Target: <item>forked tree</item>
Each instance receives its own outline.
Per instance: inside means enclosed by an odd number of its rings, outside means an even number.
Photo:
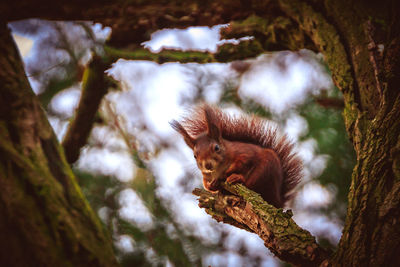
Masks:
[[[400,263],[400,60],[400,6],[398,1],[312,0],[227,1],[49,1],[48,0],[0,2],[0,189],[0,261],[2,266],[108,266],[117,265],[112,249],[111,237],[103,231],[99,221],[84,198],[68,163],[76,160],[76,151],[84,144],[91,127],[96,109],[104,92],[98,97],[97,104],[88,108],[83,100],[77,111],[76,119],[86,113],[86,131],[71,127],[63,150],[50,127],[44,111],[32,90],[25,74],[22,61],[6,23],[31,18],[55,20],[92,20],[113,28],[109,44],[115,47],[130,47],[129,53],[118,53],[114,50],[106,50],[109,54],[100,61],[102,65],[90,64],[91,76],[86,85],[87,94],[101,94],[92,90],[103,83],[102,71],[117,57],[153,60],[159,62],[171,61],[226,62],[255,56],[266,51],[309,49],[322,53],[335,84],[343,94],[344,100],[343,114],[348,134],[356,152],[357,162],[352,175],[345,226],[336,252],[326,251],[319,246],[311,235],[293,224],[290,213],[284,213],[251,196],[251,192],[239,186],[227,187],[233,194],[212,196],[198,190],[202,206],[216,212],[212,214],[215,218],[255,232],[265,241],[266,246],[282,260],[298,265],[371,266],[394,266]],[[175,51],[164,51],[159,54],[141,53],[140,43],[149,39],[149,33],[165,28],[223,24],[232,23],[223,32],[224,37],[254,36],[255,39],[236,45],[224,45],[213,55],[199,52],[186,54]],[[222,201],[217,209],[205,199],[210,197]]]

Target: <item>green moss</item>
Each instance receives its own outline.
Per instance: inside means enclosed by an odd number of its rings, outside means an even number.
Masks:
[[[314,46],[306,39],[303,31],[289,18],[281,16],[273,17],[260,17],[255,15],[251,15],[244,20],[231,22],[229,27],[221,29],[221,36],[226,39],[235,38],[239,38],[247,36],[254,37],[257,42],[259,42],[264,51],[268,51],[293,50],[297,50],[303,48],[307,48],[313,50],[315,50]]]
[[[215,61],[212,55],[207,52],[191,51],[167,50],[163,50],[158,53],[153,53],[146,49],[138,49],[131,51],[126,51],[118,49],[113,48],[105,45],[104,49],[106,53],[107,61],[111,62],[115,61],[120,58],[124,59],[133,60],[146,60],[153,61],[159,63],[172,62],[189,63],[187,62],[207,63]]]
[[[332,73],[332,75],[336,85],[341,89],[343,93],[353,90],[353,84],[354,82],[352,77],[350,64],[347,59],[348,57],[343,45],[335,28],[325,20],[326,19],[307,4],[301,1],[281,0],[280,3],[284,10],[294,19],[299,23],[301,28],[305,30],[309,35],[318,48],[323,54],[326,61]]]
[[[315,242],[315,238],[311,236],[309,232],[300,228],[291,218],[291,214],[285,213],[282,208],[277,209],[271,205],[265,202],[260,195],[250,190],[243,185],[239,184],[231,185],[225,184],[224,188],[236,195],[241,196],[246,202],[250,203],[253,211],[259,216],[268,224],[268,227],[275,236],[280,237],[293,235],[293,238],[295,238],[299,241],[298,235],[302,235],[302,243],[306,240],[310,242]]]
[[[270,21],[261,17],[254,15],[252,15],[241,21],[235,21],[231,22],[228,28],[222,30],[222,35],[226,38],[240,38],[246,36],[253,36],[267,33],[269,30]]]
[[[242,60],[258,56],[260,54],[264,51],[260,43],[256,40],[248,40],[240,42],[238,45],[228,43],[220,46],[218,51],[215,55],[216,60],[219,62],[227,62],[237,60]]]

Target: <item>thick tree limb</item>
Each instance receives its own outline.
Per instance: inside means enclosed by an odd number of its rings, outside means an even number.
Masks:
[[[5,23],[0,23],[0,53],[5,56],[0,58],[0,143],[0,231],[2,235],[0,242],[0,266],[113,266],[117,265],[112,246],[111,238],[106,234],[99,220],[86,201],[69,166],[66,161],[56,137],[37,98],[33,92],[26,77],[22,63],[15,44]]]
[[[223,3],[211,1],[192,2],[171,1],[167,3],[162,1],[115,1],[105,0],[97,1],[89,0],[84,2],[80,1],[68,1],[62,0],[57,2],[46,0],[40,0],[34,3],[31,1],[17,1],[5,3],[0,3],[0,17],[7,21],[20,20],[34,17],[36,18],[60,20],[93,20],[113,28],[113,34],[110,43],[115,46],[123,47],[129,44],[138,44],[150,39],[150,33],[163,28],[180,28],[195,25],[206,25],[211,26],[229,22],[229,18],[234,12],[237,18],[245,18],[251,11],[251,6],[246,6],[242,5],[241,1],[227,1]],[[266,2],[258,5],[261,8],[271,7]],[[241,13],[236,11],[241,9]]]
[[[300,48],[306,48],[317,52],[315,45],[308,37],[304,31],[300,28],[299,24],[294,21],[283,14],[281,15],[275,13],[274,16],[260,16],[252,15],[243,20],[230,22],[229,26],[221,29],[221,35],[223,39],[240,38],[247,36],[251,36],[262,46],[265,51],[297,50]]]
[[[355,85],[352,67],[349,60],[349,56],[339,34],[338,30],[320,13],[313,9],[313,7],[307,3],[301,1],[279,0],[280,4],[283,11],[294,20],[299,23],[300,27],[306,32],[320,52],[324,54],[324,59],[332,73],[332,78],[336,86],[340,89],[344,96],[345,110],[344,109],[346,127],[351,137],[352,137],[352,130],[356,119],[356,115],[359,111],[356,105],[353,104],[359,100],[355,95]]]
[[[224,184],[224,188],[232,194],[213,193],[197,188],[192,192],[199,197],[199,206],[219,222],[224,222],[257,234],[264,242],[265,246],[279,258],[284,261],[300,266],[326,266],[330,263],[328,260],[331,252],[324,249],[317,244],[314,237],[307,231],[299,227],[293,220],[291,211],[285,211],[278,209],[264,201],[259,195],[240,184],[232,185]]]

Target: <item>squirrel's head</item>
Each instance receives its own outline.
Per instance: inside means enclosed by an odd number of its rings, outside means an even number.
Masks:
[[[186,143],[193,151],[198,167],[203,174],[208,174],[215,178],[223,178],[219,177],[222,173],[223,164],[225,157],[225,146],[218,120],[212,110],[206,107],[204,110],[205,120],[207,127],[207,131],[198,135],[195,137],[190,136],[184,127],[178,122],[174,120],[170,123],[173,128],[182,135]]]

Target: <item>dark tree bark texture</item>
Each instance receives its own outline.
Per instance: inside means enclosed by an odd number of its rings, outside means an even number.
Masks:
[[[74,19],[98,21],[113,28],[113,39],[109,42],[116,47],[137,48],[141,42],[147,40],[153,31],[167,27],[184,27],[198,25],[211,25],[233,22],[223,33],[225,37],[249,33],[255,36],[255,40],[235,47],[227,45],[220,48],[213,59],[224,62],[239,59],[241,55],[252,56],[271,50],[308,48],[322,53],[331,72],[333,80],[344,96],[344,116],[347,130],[357,155],[357,164],[352,175],[347,215],[342,237],[336,253],[330,257],[329,263],[336,266],[394,266],[400,263],[400,81],[400,1],[325,0],[215,1],[85,1],[83,6],[80,1],[15,1],[0,5],[0,16],[7,21],[36,17],[46,19],[69,20]],[[18,183],[25,183],[24,175],[32,176],[31,168],[38,168],[34,160],[59,151],[44,117],[36,117],[41,111],[36,102],[20,96],[29,86],[23,76],[22,66],[19,59],[12,56],[15,51],[9,52],[9,45],[2,39],[2,54],[8,56],[2,59],[0,78],[3,85],[1,110],[2,152],[8,159],[1,169],[4,177],[15,176],[12,180],[2,179],[2,200],[7,192],[18,197],[31,196],[28,192],[12,192],[21,188]],[[60,169],[49,166],[59,166],[60,158],[51,157],[44,169],[59,180],[54,187],[64,192],[63,201],[70,201],[76,198],[64,188],[71,188],[71,180],[57,174]],[[25,226],[13,223],[20,217],[9,215],[6,222],[1,221],[3,229],[12,225],[21,232]],[[44,219],[35,212],[29,216],[31,223]],[[4,211],[6,207],[3,200],[0,209]],[[42,124],[46,125],[45,131],[38,128]],[[4,115],[15,114],[13,120]],[[24,190],[34,190],[25,185]]]
[[[110,237],[105,232],[98,218],[93,212],[84,198],[73,174],[65,159],[63,151],[47,120],[45,113],[33,92],[25,75],[21,59],[7,26],[4,22],[0,24],[0,60],[0,79],[1,83],[0,96],[0,217],[0,266],[112,266],[116,265]]]

